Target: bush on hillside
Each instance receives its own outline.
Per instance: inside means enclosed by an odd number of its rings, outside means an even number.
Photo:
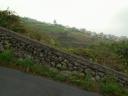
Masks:
[[[19,16],[15,15],[13,11],[5,10],[4,11],[0,10],[0,26],[4,27],[8,29],[10,29],[17,32],[25,32],[25,30],[22,24]]]

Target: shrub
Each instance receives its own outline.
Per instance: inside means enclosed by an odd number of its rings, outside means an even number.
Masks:
[[[8,64],[8,63],[12,62],[14,57],[12,51],[10,50],[6,50],[0,53],[0,62],[6,64],[4,63]]]
[[[34,64],[34,63],[31,58],[26,58],[24,59],[19,59],[16,61],[16,65],[21,66],[24,70],[28,72],[32,67]]]
[[[94,91],[98,91],[99,89],[97,85],[96,81],[92,80],[92,78],[90,74],[87,74],[83,76],[83,75],[78,74],[74,73],[76,74],[73,73],[72,75],[68,77],[68,80],[72,83],[76,85],[80,86],[84,89],[87,90],[91,91],[89,90]]]
[[[126,93],[128,95],[125,90],[125,89],[120,86],[115,79],[111,77],[109,77],[105,78],[103,81],[102,79],[101,86],[101,90],[104,95],[115,96],[126,96]]]
[[[0,10],[0,26],[10,29],[17,32],[25,32],[25,29],[21,22],[20,17],[16,15],[15,16],[15,12],[8,10],[3,10],[5,11]]]
[[[43,76],[44,76],[55,79],[56,77],[57,72],[58,74],[58,71],[54,69],[53,71],[53,69],[48,67],[48,66],[36,64],[32,67],[32,71]]]
[[[57,74],[56,75],[54,79],[57,80],[62,81],[66,81],[67,78],[63,75],[59,73]]]

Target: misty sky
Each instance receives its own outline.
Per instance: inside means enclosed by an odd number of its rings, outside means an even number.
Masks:
[[[128,0],[0,0],[0,9],[7,9],[8,6],[11,9],[9,10],[14,10],[17,14],[21,16],[30,17],[41,21],[50,22],[52,23],[55,18],[57,22],[57,23],[65,25],[74,26],[78,28],[84,28],[88,30],[98,32],[102,32],[106,34],[112,34],[116,35],[121,36],[121,35],[128,36]]]

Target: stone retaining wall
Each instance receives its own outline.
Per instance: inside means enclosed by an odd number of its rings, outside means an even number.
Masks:
[[[0,51],[1,51],[5,50],[8,46],[15,50],[16,55],[20,57],[25,57],[27,56],[32,58],[40,64],[45,64],[49,66],[57,68],[61,70],[76,71],[86,74],[91,74],[91,76],[95,79],[101,79],[108,75],[114,75],[119,83],[123,85],[124,86],[128,87],[128,76],[122,73],[116,71],[107,67],[103,66],[99,64],[95,64],[87,60],[77,56],[68,54],[68,53],[63,52],[49,46],[33,40],[29,39],[14,32],[0,27]]]

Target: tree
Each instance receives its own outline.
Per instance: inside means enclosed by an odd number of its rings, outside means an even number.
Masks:
[[[10,29],[17,32],[25,32],[25,29],[22,24],[19,16],[16,16],[13,11],[5,10],[4,11],[0,11],[0,26]]]
[[[55,19],[53,22],[56,26],[57,22]]]

